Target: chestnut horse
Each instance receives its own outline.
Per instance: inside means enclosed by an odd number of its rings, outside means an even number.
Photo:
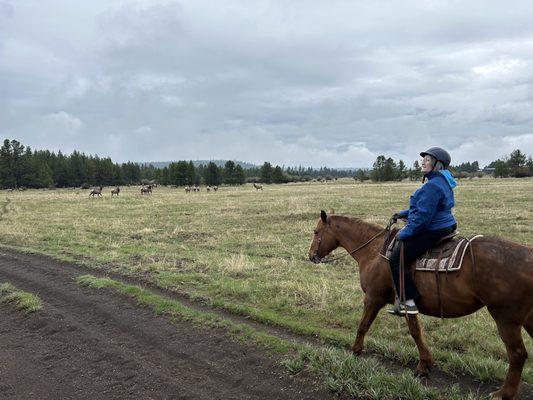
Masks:
[[[492,394],[494,399],[516,399],[523,367],[527,358],[527,353],[521,334],[522,326],[533,338],[533,249],[523,244],[496,237],[481,237],[471,242],[472,257],[466,256],[459,271],[448,272],[448,278],[440,281],[443,312],[445,318],[461,317],[475,312],[485,306],[497,324],[499,334],[506,347],[509,360],[509,369],[502,387]],[[309,253],[310,260],[317,263],[339,246],[345,249],[356,261],[359,266],[360,284],[365,295],[363,313],[352,348],[356,356],[362,352],[364,337],[381,308],[394,301],[395,292],[388,262],[380,254],[385,238],[386,230],[374,224],[355,218],[327,214],[321,210],[321,217],[315,229]],[[416,301],[420,312],[427,315],[439,317],[441,313],[437,291],[435,273],[418,271],[414,278],[421,297]],[[409,330],[417,345],[420,359],[417,368],[417,374],[428,375],[434,362],[418,319],[415,315],[406,317]]]

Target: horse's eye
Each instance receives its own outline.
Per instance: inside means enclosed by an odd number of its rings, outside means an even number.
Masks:
[[[316,229],[314,232],[315,236],[316,235],[319,233]]]

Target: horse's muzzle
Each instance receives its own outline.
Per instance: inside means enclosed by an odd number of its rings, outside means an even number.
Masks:
[[[313,253],[315,254],[310,254],[309,257],[310,261],[311,261],[316,264],[320,263],[321,262],[321,258],[318,255],[318,253]]]

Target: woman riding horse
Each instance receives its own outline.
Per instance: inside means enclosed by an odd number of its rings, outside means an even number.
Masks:
[[[455,206],[453,188],[457,185],[448,168],[452,159],[448,152],[438,147],[433,147],[421,153],[422,161],[423,183],[427,179],[426,183],[411,196],[409,208],[393,215],[393,220],[402,219],[407,220],[407,224],[398,232],[396,243],[389,261],[397,296],[395,307],[387,312],[398,316],[418,314],[418,309],[415,302],[420,295],[415,285],[408,266],[431,248],[440,240],[454,231],[457,226],[456,221],[450,210]],[[400,292],[400,265],[402,253],[403,257],[404,289],[405,293]]]

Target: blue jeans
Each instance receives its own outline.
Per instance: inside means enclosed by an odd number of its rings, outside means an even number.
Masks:
[[[405,296],[406,300],[413,299],[417,299],[420,295],[417,289],[409,269],[412,262],[432,248],[440,239],[456,230],[457,225],[455,223],[453,226],[438,230],[426,231],[416,236],[403,240],[397,239],[390,258],[389,262],[396,292],[399,298],[400,288],[399,282],[400,268],[400,244],[404,243],[404,270]]]

